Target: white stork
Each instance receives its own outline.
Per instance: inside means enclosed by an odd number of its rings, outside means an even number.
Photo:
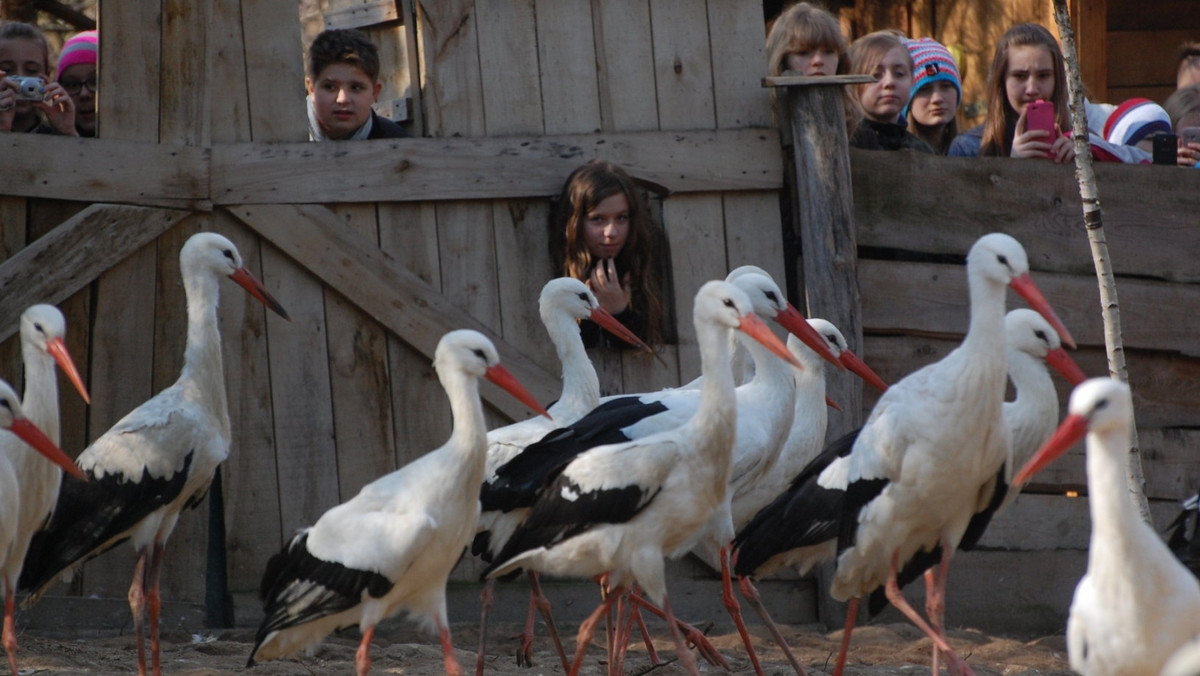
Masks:
[[[524,568],[557,575],[592,576],[607,574],[614,591],[581,626],[571,676],[577,672],[597,622],[628,585],[636,582],[664,610],[681,659],[689,671],[696,672],[695,660],[686,648],[666,596],[663,557],[678,549],[726,501],[737,414],[729,362],[728,332],[736,329],[747,333],[798,368],[799,364],[756,316],[744,292],[725,282],[708,282],[696,294],[694,321],[705,376],[696,413],[681,426],[632,441],[595,447],[573,458],[539,494],[521,523],[484,574],[493,577]]]
[[[1132,500],[1127,481],[1133,410],[1130,387],[1110,378],[1093,378],[1074,389],[1069,402],[1069,414],[1051,438],[1030,458],[1013,480],[1019,486],[1087,435],[1086,465],[1092,526],[1086,572],[1075,589],[1067,625],[1068,656],[1071,669],[1084,676],[1157,676],[1169,658],[1186,643],[1200,636],[1200,582],[1177,560],[1153,528],[1142,520]]]
[[[495,480],[496,470],[550,431],[574,422],[598,405],[600,398],[599,382],[580,335],[579,320],[589,319],[605,330],[648,352],[653,352],[644,342],[602,307],[586,284],[574,278],[564,277],[551,280],[544,286],[539,299],[540,315],[561,364],[563,387],[560,397],[547,410],[551,417],[537,416],[489,431],[483,492],[487,494],[487,484]],[[541,590],[535,574],[531,574],[531,605],[518,656],[519,665],[532,665],[532,639],[534,608],[542,610],[565,668],[567,664],[550,612],[549,604]],[[477,673],[482,674],[488,612],[493,600],[494,580],[488,580],[481,593],[481,622],[478,652]],[[494,521],[501,513],[485,508],[480,516],[478,528],[480,534],[472,548],[474,554],[487,553],[487,539]]]
[[[56,362],[86,402],[90,403],[90,398],[64,342],[66,326],[62,312],[52,305],[39,304],[28,307],[21,317],[19,332],[25,373],[25,385],[22,406],[25,416],[56,445],[61,444],[58,385]],[[15,436],[5,435],[0,438],[0,454],[9,458],[20,482],[21,498],[19,512],[13,515],[17,529],[11,552],[6,557],[3,576],[14,583],[18,580],[28,547],[36,531],[45,525],[54,507],[62,480],[61,468]],[[5,602],[5,623],[14,623],[13,586],[7,586]]]
[[[82,479],[84,475],[70,458],[35,424],[25,416],[20,400],[7,382],[0,380],[0,426],[13,434],[0,436],[0,549],[0,570],[4,571],[0,583],[3,587],[5,606],[2,634],[2,640],[13,676],[18,674],[16,658],[17,644],[14,617],[14,587],[17,580],[8,571],[19,570],[20,560],[12,561],[19,553],[24,554],[24,547],[19,545],[22,535],[20,528],[20,512],[27,497],[24,482],[11,455],[16,451],[23,455],[29,451],[17,446],[26,446],[53,463],[54,471],[65,470]],[[11,444],[10,439],[19,441]]]
[[[65,479],[50,523],[34,537],[19,586],[32,591],[31,602],[41,595],[56,577],[129,538],[138,555],[129,595],[138,647],[139,674],[145,675],[143,617],[148,610],[154,675],[161,674],[158,637],[160,600],[159,583],[164,546],[183,508],[197,505],[202,500],[220,463],[227,457],[231,438],[217,317],[220,278],[229,277],[265,305],[286,319],[287,313],[246,268],[233,242],[216,233],[199,233],[190,237],[181,250],[180,263],[187,304],[188,322],[184,364],[179,380],[130,412],[82,452],[76,461],[91,480],[84,482]]]
[[[366,676],[371,664],[369,649],[377,623],[403,609],[427,628],[439,632],[447,674],[462,674],[453,652],[446,613],[445,588],[447,578],[475,532],[480,509],[478,496],[485,469],[486,427],[478,391],[478,378],[486,377],[535,410],[547,416],[531,395],[501,366],[494,345],[476,331],[458,330],[443,335],[435,352],[434,367],[450,401],[454,427],[448,442],[405,466],[365,486],[354,498],[325,512],[312,527],[302,530],[267,564],[260,589],[265,611],[248,664],[287,656],[344,627],[357,625],[363,633],[356,659],[357,675]]]
[[[938,631],[930,627],[906,601],[896,582],[898,573],[920,551],[942,546],[943,574],[972,517],[991,501],[999,471],[1008,456],[1011,435],[1003,419],[1002,407],[1006,386],[1006,359],[1003,329],[1006,286],[1012,286],[1031,306],[1047,318],[1069,346],[1075,343],[1029,276],[1026,252],[1014,238],[997,232],[978,239],[966,258],[971,311],[968,331],[961,345],[940,361],[921,368],[891,387],[880,399],[848,452],[835,457],[818,475],[818,486],[842,500],[837,565],[830,593],[839,600],[858,599],[885,584],[888,599],[934,641],[934,645],[949,657],[952,672],[970,671]],[[935,593],[944,595],[945,574],[936,579]],[[847,644],[845,639],[835,674],[842,672]]]

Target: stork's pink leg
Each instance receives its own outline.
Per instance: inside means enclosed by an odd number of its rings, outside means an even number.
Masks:
[[[697,665],[695,658],[687,644],[681,631],[678,623],[671,609],[668,595],[664,595],[662,608],[666,616],[675,643],[681,666],[694,676],[699,676]]]
[[[949,565],[953,550],[944,546],[942,558],[938,565],[932,589],[927,589],[927,612],[933,625],[942,637],[946,640],[944,625],[945,599]],[[956,655],[947,655],[948,668],[951,673],[956,676],[973,673],[969,666]]]
[[[370,644],[373,639],[375,629],[373,626],[368,628],[364,631],[358,648],[356,652],[356,676],[367,676],[372,665],[372,661],[370,655]]]
[[[623,662],[632,634],[634,619],[634,606],[627,600],[627,591],[617,603],[617,627],[614,642],[610,648],[609,676],[621,676],[623,672]]]
[[[161,599],[160,585],[161,569],[164,553],[164,545],[157,541],[153,546],[147,582],[147,602],[149,629],[151,642],[152,676],[161,676],[160,647],[160,633]]]
[[[15,629],[15,599],[10,581],[6,579],[4,580],[5,592],[2,640],[11,671],[12,676],[18,676],[18,670],[16,658],[17,648],[17,643]]]
[[[778,627],[773,621],[762,602],[756,589],[750,579],[746,577],[739,577],[739,587],[742,594],[758,613],[777,644],[782,650],[798,676],[806,676],[806,673],[787,644]]]
[[[640,610],[636,605],[630,602],[630,612],[639,629],[640,634],[647,649],[648,657],[652,665],[657,666],[661,661],[654,646],[653,641]]]
[[[934,599],[936,583],[934,567],[925,571],[924,577],[926,594],[926,612],[932,626],[939,634],[943,634],[941,623],[941,616],[936,612]],[[934,676],[938,676],[940,669],[940,652],[934,644],[931,650],[931,672]]]
[[[576,653],[567,676],[577,676],[587,649],[594,635],[596,627],[600,620],[607,617],[612,606],[621,595],[624,590],[623,585],[606,593],[605,597],[593,613],[587,617],[580,626],[577,636]]]
[[[762,669],[751,638],[742,616],[739,604],[734,593],[729,563],[729,548],[727,544],[719,549],[722,583],[722,599],[727,610],[733,620],[746,649],[748,657],[757,676],[765,676]]]
[[[686,638],[710,664],[727,669],[732,668],[719,652],[697,628],[674,617],[669,618],[665,612],[638,594],[631,594],[631,601],[661,618],[668,620],[675,624],[676,628],[682,631]]]
[[[942,636],[933,629],[906,600],[898,584],[897,575],[899,564],[899,553],[897,550],[893,555],[888,578],[885,588],[886,596],[893,605],[904,614],[933,641],[935,648],[944,652],[952,665],[961,665],[964,674],[973,674],[969,667],[957,655]]]
[[[848,656],[848,649],[852,632],[856,621],[860,602],[860,597],[852,597],[848,603],[847,610],[847,615],[844,627],[843,634],[839,649],[839,653],[834,672],[834,676],[842,676]]]
[[[483,676],[485,660],[486,635],[489,612],[494,600],[495,578],[489,578],[485,583],[480,594],[480,601],[481,615],[477,653],[476,670],[476,676]],[[518,664],[520,661],[520,654],[518,654]]]
[[[462,676],[462,671],[455,655],[450,634],[448,627],[439,620],[438,623],[439,634],[444,656],[444,665],[447,676]],[[364,672],[358,676],[366,676]]]
[[[133,620],[133,627],[136,639],[138,662],[138,676],[146,676],[145,642],[144,635],[145,595],[145,572],[148,555],[147,549],[138,550],[133,579],[128,594],[128,599]]]
[[[516,657],[517,665],[521,667],[532,667],[532,650],[537,608],[534,591],[530,590],[526,619],[520,637],[520,645],[518,649]],[[531,571],[530,576],[534,575]]]
[[[546,623],[548,632],[555,646],[565,673],[569,671],[570,663],[567,657],[558,632],[552,616],[550,604],[541,587],[539,573],[529,570],[528,577],[531,589],[531,603],[539,609]],[[528,627],[531,640],[532,642],[532,621]],[[532,666],[531,659],[527,666]]]

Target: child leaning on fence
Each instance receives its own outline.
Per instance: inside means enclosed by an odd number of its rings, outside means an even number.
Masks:
[[[877,31],[857,39],[851,46],[849,55],[854,73],[874,76],[875,82],[855,85],[864,116],[850,141],[851,146],[874,150],[896,150],[907,149],[933,154],[933,150],[927,143],[908,131],[901,113],[908,106],[913,82],[913,61],[901,38],[891,31]]]
[[[379,81],[380,63],[377,49],[363,32],[352,29],[334,29],[321,32],[310,46],[307,62],[308,76],[306,80],[310,139],[315,141],[338,140],[358,140],[407,137],[408,133],[402,126],[375,113],[372,108],[383,86]]]
[[[50,80],[50,62],[48,41],[37,27],[26,23],[10,21],[0,23],[0,131],[54,134],[73,136],[78,134],[75,127],[75,106],[70,96],[60,84]]]

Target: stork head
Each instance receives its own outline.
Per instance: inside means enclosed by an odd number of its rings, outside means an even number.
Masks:
[[[1013,479],[1012,485],[1023,485],[1034,475],[1068,450],[1088,433],[1103,436],[1114,436],[1125,441],[1122,450],[1127,451],[1131,433],[1133,408],[1130,388],[1124,383],[1115,379],[1105,377],[1089,379],[1075,388],[1070,398],[1067,416],[1055,432],[1025,464]]]
[[[476,378],[485,378],[508,392],[531,409],[548,418],[550,416],[532,394],[506,369],[501,365],[499,355],[492,341],[477,331],[464,329],[447,332],[442,338],[435,349],[434,366],[444,384],[448,373],[454,369]]]
[[[1071,347],[1075,346],[1074,339],[1030,276],[1028,258],[1024,249],[1016,239],[1004,233],[991,233],[982,237],[972,246],[967,258],[968,275],[988,280],[992,283],[1011,286],[1035,310],[1048,320],[1059,335],[1062,342]]]
[[[62,312],[52,305],[44,304],[36,304],[28,308],[21,316],[20,333],[22,342],[52,357],[85,401],[90,404],[90,397],[79,373],[65,345],[66,323]]]
[[[185,277],[196,274],[203,269],[213,274],[228,277],[247,291],[250,295],[283,318],[290,321],[290,317],[280,303],[268,292],[263,284],[247,269],[237,248],[229,239],[217,233],[201,232],[190,237],[181,249],[180,258],[181,268]]]
[[[539,310],[544,324],[549,326],[557,315],[564,314],[577,320],[589,319],[614,335],[647,353],[654,352],[635,333],[626,327],[608,311],[602,307],[593,293],[584,282],[570,277],[561,277],[549,281],[543,288],[539,301]]]

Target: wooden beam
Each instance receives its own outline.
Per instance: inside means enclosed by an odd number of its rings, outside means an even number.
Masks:
[[[93,204],[0,264],[0,317],[18,317],[29,305],[37,303],[59,303],[190,215],[189,211],[106,204]],[[14,334],[18,328],[16,322],[0,326],[0,342]]]
[[[1107,102],[1109,81],[1107,63],[1108,28],[1107,21],[1108,0],[1070,0],[1068,6],[1075,34],[1081,79],[1087,87],[1088,95],[1092,101]]]
[[[500,199],[555,195],[569,172],[594,157],[618,162],[632,174],[674,192],[704,192],[779,189],[782,177],[778,135],[774,129],[756,128],[715,131],[645,132],[480,138],[405,139],[385,142],[216,145],[212,150],[212,195],[216,204],[302,203]]]
[[[335,214],[321,206],[248,205],[230,208],[231,213],[376,320],[431,359],[442,334],[454,329],[469,328],[485,334],[494,342],[504,364],[540,401],[549,402],[559,395],[562,383],[557,376],[543,369],[499,336],[384,253],[376,245],[346,227]],[[513,398],[486,382],[481,393],[489,403],[514,420],[525,419],[532,414]]]
[[[2,134],[0,138],[0,156],[5,158],[6,170],[0,193],[7,195],[109,203],[135,203],[141,205],[210,210],[207,160],[208,152],[205,148],[98,138],[82,138],[35,134]]]

